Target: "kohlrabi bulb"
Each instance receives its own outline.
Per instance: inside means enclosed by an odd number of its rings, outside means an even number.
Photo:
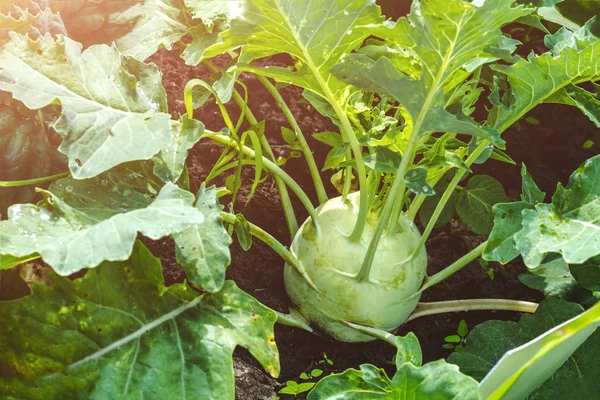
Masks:
[[[391,331],[403,323],[415,308],[420,296],[413,296],[419,289],[426,274],[427,256],[424,248],[410,262],[403,262],[416,248],[421,236],[418,230],[409,219],[401,215],[395,232],[382,236],[377,249],[368,281],[358,282],[353,276],[358,273],[374,232],[374,227],[367,223],[360,242],[352,243],[347,239],[356,222],[359,208],[359,192],[349,194],[345,202],[341,197],[328,200],[317,209],[321,231],[318,235],[310,218],[301,226],[292,243],[291,250],[321,293],[316,292],[292,266],[286,264],[284,275],[287,292],[301,314],[310,322],[315,324],[338,340],[350,342],[369,341],[375,339],[357,331],[338,321],[343,320],[373,326],[382,330]]]

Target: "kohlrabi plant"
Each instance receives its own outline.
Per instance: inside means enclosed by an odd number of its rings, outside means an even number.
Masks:
[[[320,203],[317,209],[285,172],[258,153],[255,129],[241,133],[226,114],[228,133],[204,135],[227,147],[216,168],[226,167],[235,151],[242,166],[244,154],[254,160],[258,177],[263,167],[288,184],[308,209],[310,217],[295,231],[291,251],[298,264],[285,266],[285,288],[303,316],[339,340],[359,341],[372,339],[349,327],[344,322],[359,323],[390,331],[402,324],[416,308],[420,293],[480,256],[487,243],[483,243],[447,269],[425,281],[427,260],[425,242],[443,214],[446,221],[456,212],[477,234],[489,234],[493,223],[492,204],[507,201],[502,186],[490,176],[475,176],[459,187],[473,165],[491,158],[510,163],[501,134],[538,104],[584,90],[574,84],[598,79],[598,71],[593,53],[597,40],[585,26],[574,32],[563,29],[545,39],[554,53],[522,59],[513,53],[519,42],[504,35],[501,29],[509,23],[531,16],[532,10],[511,1],[415,3],[409,16],[396,22],[384,21],[375,3],[357,2],[348,7],[333,2],[329,13],[311,13],[309,3],[282,5],[266,1],[248,3],[242,18],[233,19],[216,44],[204,51],[204,58],[238,50],[237,63],[228,71],[232,80],[241,72],[255,73],[283,108],[307,161]],[[327,168],[341,168],[341,196],[328,199],[307,141],[277,90],[265,77],[304,88],[304,98],[340,127],[340,134],[322,133],[316,138],[334,147],[326,160]],[[257,58],[286,52],[295,61],[292,68],[252,64]],[[492,107],[483,123],[471,117],[484,90],[489,90]],[[193,89],[199,86],[218,97],[218,93],[203,82],[191,82],[186,89],[186,102],[190,119],[194,102]],[[532,310],[532,305],[509,301],[496,301],[497,308]],[[522,74],[547,75],[533,86],[523,84]],[[464,309],[490,308],[490,302],[465,301]],[[420,216],[427,224],[421,233],[414,220],[426,203],[429,210]],[[565,40],[578,42],[578,49],[565,47]],[[292,229],[296,223],[288,211],[288,224]],[[580,62],[595,66],[579,71]],[[284,209],[290,210],[289,200],[283,195]],[[246,104],[239,100],[244,115]],[[350,193],[354,183],[359,190]]]
[[[0,272],[33,260],[49,266],[51,285],[35,283],[29,296],[0,303],[0,393],[3,398],[185,399],[190,398],[234,399],[232,354],[237,345],[247,348],[272,376],[279,376],[279,362],[273,328],[276,321],[311,331],[316,328],[341,341],[360,342],[381,339],[397,348],[395,377],[371,365],[325,377],[314,388],[308,399],[352,398],[358,391],[391,398],[524,398],[545,381],[570,357],[576,359],[582,389],[592,389],[594,369],[577,347],[598,348],[600,273],[600,157],[589,158],[554,195],[550,204],[524,167],[522,200],[511,203],[502,185],[492,176],[472,174],[475,165],[487,162],[511,164],[509,138],[502,134],[542,102],[575,105],[599,127],[600,40],[595,19],[553,1],[477,0],[414,0],[409,15],[392,22],[373,0],[185,0],[75,1],[12,0],[0,3],[0,92],[2,96],[0,140],[0,215],[7,215],[0,223]],[[578,290],[580,305],[550,298],[541,304],[511,299],[472,299],[419,303],[421,294],[477,259],[506,263],[520,256],[531,272],[521,280],[548,295]],[[513,323],[490,321],[472,329],[462,350],[449,358],[462,368],[442,360],[424,364],[419,344],[413,333],[400,338],[391,333],[405,322],[426,315],[460,311],[501,309],[536,314],[522,317],[516,332]],[[233,234],[245,250],[255,238],[269,245],[282,259],[285,288],[294,306],[289,314],[273,311],[226,279]],[[239,213],[240,189],[248,184],[250,197],[269,176],[275,181],[290,237],[289,247]],[[433,230],[456,216],[485,240],[435,275],[427,275],[428,240]],[[145,60],[162,47],[178,52],[188,66],[204,65],[212,77],[188,81],[183,94],[187,114],[173,119],[158,66]],[[288,154],[277,156],[265,132],[273,121],[259,121],[254,112],[253,94],[241,79],[243,73],[256,77],[286,117],[289,127],[280,127]],[[304,99],[338,128],[306,136],[280,90],[289,85],[302,89]],[[223,148],[196,195],[190,192],[187,153],[203,139]],[[184,269],[186,281],[166,287],[158,260],[140,239],[172,238],[176,262]],[[519,56],[520,42],[509,35],[514,24],[527,25],[544,33],[545,53]],[[301,186],[286,170],[286,159],[303,157],[315,189]],[[195,110],[213,101],[223,117],[223,130],[207,130]],[[495,328],[513,341],[485,350]],[[325,160],[315,158],[316,145],[328,150]],[[290,195],[297,196],[305,210],[295,210]],[[570,280],[557,282],[559,271],[570,271]],[[252,182],[244,182],[247,167],[252,167]],[[287,66],[272,61],[285,54]],[[218,69],[212,61],[217,57],[226,66]],[[208,185],[219,178],[223,188]],[[522,123],[522,135],[532,122]],[[472,361],[487,360],[485,368]],[[297,222],[306,209],[308,219]],[[544,279],[553,279],[552,291]]]

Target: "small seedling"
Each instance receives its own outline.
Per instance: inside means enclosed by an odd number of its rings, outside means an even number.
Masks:
[[[469,331],[467,324],[465,320],[461,320],[458,326],[457,333],[446,337],[445,340],[446,343],[443,346],[444,349],[452,349],[456,352],[462,351],[466,342],[466,337]]]
[[[294,381],[288,380],[284,388],[279,391],[279,394],[284,394],[293,395],[295,398],[299,394],[304,393],[308,391],[314,387],[316,383],[314,382],[306,382],[298,383]]]
[[[494,280],[495,276],[495,273],[493,268],[490,264],[490,262],[483,259],[480,259],[479,261],[480,265],[482,268],[484,270],[491,280]]]
[[[318,362],[318,364],[323,364],[325,363],[331,366],[335,363],[330,359],[328,357],[326,353],[323,353],[323,359]]]
[[[299,377],[300,380],[309,381],[307,382],[297,382],[292,380],[286,381],[286,386],[279,391],[279,394],[285,394],[292,395],[296,397],[297,395],[308,391],[313,388],[316,384],[313,379],[320,378],[324,373],[323,369],[317,368],[313,368],[306,372],[302,372]],[[323,359],[317,362],[318,365],[326,364],[331,366],[334,362],[327,357],[326,353],[323,353]]]

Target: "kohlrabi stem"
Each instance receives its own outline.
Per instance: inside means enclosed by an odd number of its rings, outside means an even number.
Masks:
[[[18,181],[0,181],[0,187],[20,187],[34,185],[47,182],[55,181],[55,180],[67,177],[71,174],[68,173],[62,173],[49,176],[31,179]]]
[[[420,294],[425,290],[431,287],[449,277],[473,261],[480,257],[482,253],[487,242],[483,242],[478,246],[444,269],[432,276],[427,279],[418,292],[412,296],[416,296]]]
[[[419,243],[413,252],[409,260],[416,256],[425,244],[435,225],[445,206],[459,182],[461,181],[466,173],[466,171],[458,170],[441,197],[424,231]],[[484,140],[467,159],[464,163],[468,166],[472,165],[473,163],[491,142],[487,140]]]
[[[290,235],[292,240],[298,229],[298,224],[287,188],[285,184],[280,177],[274,175],[274,180],[280,196],[280,200]],[[252,112],[236,89],[233,92],[233,99],[239,107],[247,107],[246,118],[249,124],[253,126],[259,123]],[[260,135],[259,140],[263,149],[265,152],[268,159],[275,162],[276,160],[275,156],[266,136],[267,135]]]
[[[286,117],[295,134],[304,154],[311,176],[315,186],[319,203],[321,204],[327,201],[328,199],[323,182],[321,178],[320,173],[312,152],[301,129],[287,104],[275,86],[265,77],[256,74],[257,78],[272,96]]]
[[[344,170],[343,174],[344,180],[344,182],[342,192],[342,200],[345,201],[350,192],[352,184],[352,172],[353,168],[351,166],[347,166]]]
[[[281,244],[278,240],[258,226],[249,222],[250,232],[252,235],[267,245],[280,256],[283,260],[296,269],[301,276],[305,279],[310,286],[318,292],[321,292],[312,281],[299,260],[290,252],[288,248]],[[223,220],[227,223],[233,225],[236,223],[236,217],[233,213],[221,212],[220,215]]]
[[[359,183],[360,192],[359,205],[359,210],[355,227],[349,237],[350,242],[359,242],[361,238],[366,225],[369,211],[369,189],[366,177],[366,170],[362,155],[362,148],[356,136],[353,128],[345,112],[341,107],[328,85],[324,80],[317,69],[313,68],[315,72],[315,77],[318,81],[328,101],[333,108],[337,116],[340,120],[343,130],[348,140],[354,156]],[[350,179],[351,175],[345,178]],[[312,62],[309,56],[308,59]]]
[[[275,312],[277,315],[277,322],[283,325],[299,328],[305,330],[309,332],[314,332],[308,323],[302,316],[300,313],[291,308],[290,314],[286,314],[276,311]]]
[[[318,235],[320,232],[320,226],[317,213],[310,199],[298,184],[282,169],[273,162],[265,157],[262,159],[265,169],[282,179],[282,180],[298,197],[308,212],[315,226]],[[205,130],[204,136],[217,142],[226,145],[237,148],[240,144],[233,139],[225,135]],[[245,145],[241,145],[241,150],[245,154],[250,157],[255,158],[255,153],[253,149]]]
[[[356,278],[359,282],[367,280],[369,276],[375,254],[381,237],[388,223],[396,199],[403,186],[403,179],[412,158],[411,154],[415,151],[418,140],[418,131],[413,129],[413,134],[410,138],[408,146],[397,172],[380,217],[359,272]]]
[[[453,312],[458,312],[484,310],[501,310],[528,313],[534,313],[538,307],[538,303],[524,301],[505,299],[468,299],[466,300],[455,300],[435,302],[418,303],[417,307],[413,313],[409,316],[406,322],[425,316]]]
[[[394,203],[393,206],[390,219],[387,227],[386,234],[391,235],[395,231],[396,225],[403,208],[404,204],[404,195],[406,188],[405,183],[401,182],[399,193],[400,193]]]
[[[406,216],[412,221],[414,221],[419,210],[423,203],[427,198],[429,196],[421,195],[417,195],[413,200],[406,213]],[[436,184],[432,182],[431,185],[432,187]]]
[[[274,176],[275,184],[278,190],[280,196],[280,200],[290,235],[292,240],[298,229],[298,224],[287,188],[285,184],[278,176]],[[258,121],[236,88],[232,92],[234,100],[240,109],[246,108],[245,116],[248,123],[252,126],[257,125]],[[267,157],[275,163],[276,159],[272,149],[265,135],[260,135],[259,140]],[[220,72],[210,61],[204,60],[202,63],[211,73],[216,74]]]
[[[429,197],[424,195],[416,195],[407,210],[406,215],[413,222],[424,201]],[[431,187],[434,187],[445,174],[433,179],[429,183]]]
[[[377,190],[379,186],[380,182],[380,172],[373,170],[368,174],[368,179],[367,179],[369,186],[370,192],[369,199],[369,203],[370,207],[372,207],[375,201]]]
[[[342,321],[344,324],[362,333],[368,335],[386,342],[390,344],[395,347],[399,346],[398,345],[396,340],[396,336],[386,331],[376,328],[368,326],[358,324],[343,320]]]
[[[295,267],[298,265],[298,260],[287,248],[271,235],[256,225],[249,222],[250,230],[252,235],[266,244],[272,249],[286,262]],[[224,221],[230,224],[236,224],[236,217],[233,213],[221,212],[220,215]]]
[[[443,74],[449,61],[452,49],[446,53],[441,67],[435,79],[419,113],[414,122],[409,143],[394,178],[394,181],[385,203],[381,218],[379,220],[364,260],[362,264],[361,269],[357,275],[357,280],[360,282],[368,279],[377,247],[382,234],[389,223],[391,231],[395,228],[397,221],[389,221],[395,201],[403,202],[404,198],[404,178],[410,164],[413,160],[419,138],[421,134],[421,128],[428,110],[436,94],[443,82]]]

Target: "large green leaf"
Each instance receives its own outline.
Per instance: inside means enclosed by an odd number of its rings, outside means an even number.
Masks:
[[[466,186],[459,194],[456,209],[457,213],[460,217],[469,227],[475,234],[486,235],[490,233],[494,224],[494,214],[491,209],[495,204],[505,202],[507,198],[502,184],[490,176],[486,175],[476,175],[470,179]]]
[[[34,284],[32,295],[15,301],[0,302],[0,368],[3,372],[0,381],[0,396],[4,399],[56,400],[69,399],[153,399],[157,400],[206,399],[233,400],[235,396],[232,354],[237,345],[245,346],[273,377],[279,373],[278,353],[273,338],[273,328],[276,318],[275,313],[241,291],[229,280],[219,293],[199,295],[188,286],[180,284],[165,287],[160,262],[138,241],[129,261],[106,263],[88,272],[83,278],[72,280],[52,275],[52,285]]]
[[[48,35],[34,42],[23,35],[11,34],[11,39],[0,53],[0,90],[7,91],[31,109],[39,109],[50,104],[61,104],[62,114],[52,127],[64,138],[59,150],[67,155],[72,175],[80,179],[92,177],[126,161],[149,159],[170,143],[170,116],[167,112],[166,95],[161,82],[161,76],[155,65],[147,65],[122,56],[114,47],[98,45],[81,52],[81,45],[64,36],[54,40]]]
[[[46,5],[63,15],[72,37],[86,45],[102,43],[107,44],[114,42],[122,53],[138,60],[143,61],[163,47],[169,49],[175,44],[180,42],[184,36],[192,37],[192,41],[181,55],[188,65],[196,65],[201,61],[203,50],[219,41],[218,34],[227,27],[230,17],[239,9],[240,1],[208,0],[128,0],[124,1],[104,0],[84,0],[78,8],[74,7],[69,10],[61,10],[61,2],[53,1]]]
[[[497,144],[502,143],[495,132],[480,126],[464,115],[459,117],[445,110],[444,86],[452,82],[454,86],[469,76],[463,69],[471,71],[479,65],[499,59],[492,50],[503,46],[504,42],[501,27],[530,12],[521,6],[513,7],[514,0],[503,0],[472,3],[460,1],[433,0],[425,2],[414,2],[409,17],[400,19],[396,24],[374,28],[372,33],[397,46],[401,46],[409,50],[420,61],[421,73],[417,80],[399,70],[389,58],[381,57],[375,60],[364,54],[351,55],[344,63],[335,66],[332,71],[336,76],[361,88],[391,96],[400,102],[409,112],[418,134],[422,132],[455,132],[490,138]],[[481,26],[486,26],[485,31],[480,30]]]
[[[539,204],[533,209],[523,211],[523,228],[515,236],[514,240],[527,266],[535,267],[540,264],[547,253],[552,252],[561,253],[565,261],[570,264],[580,264],[600,253],[600,156],[595,156],[587,161],[570,176],[569,184],[565,187],[559,185],[552,199],[552,204]]]
[[[60,275],[68,275],[85,268],[95,267],[105,260],[115,261],[126,260],[130,255],[138,232],[152,239],[158,239],[184,230],[191,226],[201,224],[205,221],[203,214],[193,206],[195,196],[170,183],[166,184],[153,200],[154,192],[148,189],[149,182],[137,171],[123,168],[102,177],[80,181],[69,178],[61,180],[52,185],[48,191],[41,191],[46,199],[38,206],[27,204],[11,206],[8,214],[9,220],[0,222],[0,253],[19,257],[36,253]],[[205,223],[218,223],[212,220]]]
[[[104,43],[110,43],[113,39],[121,51],[125,54],[142,61],[153,54],[162,47],[169,49],[187,35],[193,39],[185,49],[181,56],[188,65],[197,65],[202,59],[204,50],[219,40],[218,34],[228,26],[229,20],[239,7],[239,1],[209,0],[139,0],[124,10],[117,10],[107,15],[105,23],[102,28],[102,32],[105,36]]]
[[[546,43],[552,46],[552,52],[548,52],[538,56],[532,53],[527,60],[523,59],[512,65],[493,65],[494,69],[506,75],[512,92],[512,103],[509,107],[504,104],[497,105],[492,109],[490,120],[493,126],[502,131],[510,126],[533,107],[543,102],[554,102],[553,97],[567,86],[578,83],[600,79],[600,58],[596,56],[600,50],[600,39],[589,32],[589,26],[585,26],[574,32],[563,28],[547,39]]]
[[[488,321],[475,327],[468,336],[464,351],[451,354],[449,361],[458,364],[462,372],[472,376],[477,379],[481,379],[493,369],[481,383],[480,392],[483,398],[489,399],[512,398],[519,399],[524,398],[531,392],[531,398],[594,398],[600,373],[595,355],[600,345],[600,335],[596,333],[581,347],[577,349],[594,331],[600,322],[600,316],[597,305],[592,315],[588,313],[580,316],[587,320],[580,327],[579,323],[556,326],[582,313],[583,309],[577,304],[555,299],[543,301],[535,315],[524,315],[518,323],[507,321]],[[512,390],[498,395],[496,389],[505,389]],[[503,354],[511,350],[500,360]],[[544,381],[543,385],[536,389]]]
[[[441,400],[448,399],[478,400],[477,391],[477,382],[459,372],[457,367],[447,363],[443,360],[438,360],[422,367],[418,367],[411,363],[404,363],[398,370],[391,381],[383,370],[368,364],[361,365],[360,370],[350,369],[340,374],[332,374],[318,382],[309,395],[307,400],[326,400],[330,399],[359,400],[383,399],[381,400],[437,399]]]
[[[382,22],[380,11],[373,1],[353,0],[246,0],[243,4],[239,18],[232,19],[231,28],[220,34],[221,43],[212,46],[204,53],[204,57],[213,57],[242,46],[241,63],[248,63],[254,59],[281,53],[288,53],[299,61],[294,70],[273,66],[262,68],[247,65],[241,66],[238,70],[247,70],[304,88],[319,97],[332,101],[330,97],[335,96],[341,103],[350,94],[344,91],[349,87],[330,74],[330,68],[360,46],[369,33],[365,26]]]
[[[218,291],[222,286],[225,280],[225,270],[231,260],[229,248],[231,238],[223,225],[219,214],[224,207],[217,202],[217,188],[205,189],[203,185],[198,194],[195,206],[204,216],[206,223],[191,226],[185,230],[173,235],[176,246],[176,255],[178,263],[185,269],[188,281],[201,286],[206,290],[211,292]]]

